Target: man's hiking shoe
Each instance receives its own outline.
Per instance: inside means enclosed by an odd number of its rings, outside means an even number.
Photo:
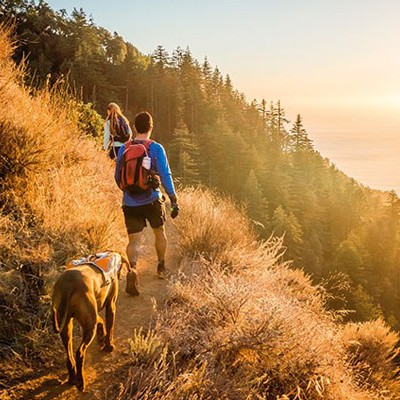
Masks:
[[[157,274],[160,279],[166,279],[172,276],[171,272],[165,267],[164,263],[159,263],[157,267]]]
[[[126,276],[126,293],[131,294],[129,295],[136,296],[140,294],[140,293],[138,289],[138,275],[136,269],[132,268],[128,272]]]

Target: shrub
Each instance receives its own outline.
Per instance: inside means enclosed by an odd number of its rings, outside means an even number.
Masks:
[[[73,100],[71,99],[68,105],[69,111],[69,118],[74,121],[79,130],[83,133],[97,139],[95,140],[101,144],[104,130],[104,122],[103,118],[99,115],[93,107],[93,103],[84,103],[81,101]]]
[[[367,388],[371,388],[379,392],[388,394],[389,391],[399,392],[400,386],[396,378],[399,371],[394,359],[398,354],[398,348],[399,336],[388,327],[383,320],[379,320],[361,323],[349,323],[345,325],[342,333],[342,337],[348,360],[354,369],[359,385]]]
[[[176,221],[177,233],[179,236],[178,243],[178,247],[182,255],[191,257],[201,254],[207,257],[207,258],[229,263],[229,258],[228,253],[236,249],[240,250],[252,245],[255,240],[255,236],[250,228],[250,224],[244,213],[239,210],[231,201],[223,200],[211,191],[206,189],[192,188],[187,188],[179,194],[179,201],[182,207],[182,211]]]

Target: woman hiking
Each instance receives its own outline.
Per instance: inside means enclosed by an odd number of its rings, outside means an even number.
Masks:
[[[107,107],[107,116],[106,121],[104,127],[104,135],[103,150],[109,150],[109,157],[112,159],[116,159],[120,148],[124,143],[131,139],[132,133],[129,123],[128,119],[124,116],[120,108],[117,104],[112,102]]]

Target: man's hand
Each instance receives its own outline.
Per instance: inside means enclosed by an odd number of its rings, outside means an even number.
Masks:
[[[173,196],[169,196],[170,202],[171,202],[171,206],[175,204],[177,204],[178,200],[177,201],[177,196],[175,195],[171,195]]]
[[[179,207],[177,203],[177,196],[175,195],[171,196],[170,195],[171,206],[171,210],[170,214],[172,219],[173,219],[177,217],[179,213]]]
[[[176,218],[178,216],[179,212],[179,208],[178,204],[174,203],[176,204],[171,204],[171,212],[170,214],[172,219]]]

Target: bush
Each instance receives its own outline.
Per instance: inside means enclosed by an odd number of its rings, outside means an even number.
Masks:
[[[176,220],[177,233],[179,236],[178,243],[178,247],[182,255],[191,257],[201,254],[211,259],[229,263],[229,258],[228,254],[234,249],[244,249],[252,244],[255,240],[255,236],[250,228],[250,224],[245,215],[244,211],[240,211],[231,201],[223,200],[208,189],[188,188],[179,194],[179,201],[182,207],[182,211]]]
[[[68,105],[69,109],[69,118],[74,121],[79,130],[83,133],[91,136],[96,139],[97,142],[102,143],[103,134],[104,130],[104,120],[97,112],[93,107],[93,103],[84,103],[81,101],[73,100],[71,99]]]
[[[344,328],[342,334],[343,341],[349,362],[353,366],[358,383],[362,386],[367,388],[371,388],[379,392],[388,394],[388,391],[400,392],[400,386],[396,378],[399,371],[395,361],[398,351],[399,336],[395,333],[386,325],[384,321],[379,319],[379,320],[361,323],[348,323]]]

